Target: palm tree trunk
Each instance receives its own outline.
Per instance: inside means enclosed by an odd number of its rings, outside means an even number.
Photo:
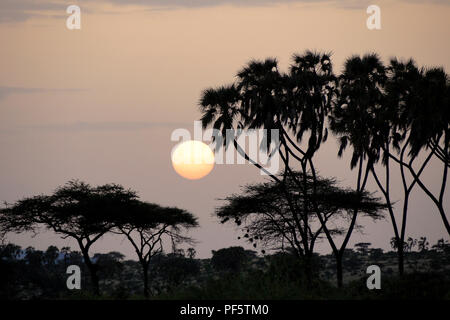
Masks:
[[[342,256],[343,255],[339,254],[335,256],[336,258],[336,266],[337,284],[338,288],[342,288],[343,286],[343,271],[342,260]]]
[[[446,216],[446,214],[443,207],[442,203],[439,203],[438,208],[440,215],[444,224],[444,226],[448,234],[450,235],[450,224]]]
[[[404,252],[402,244],[400,244],[399,243],[397,252],[398,256],[398,271],[400,276],[403,276],[404,272]]]

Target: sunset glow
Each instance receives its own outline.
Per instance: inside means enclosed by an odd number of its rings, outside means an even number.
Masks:
[[[187,141],[180,144],[176,147],[172,155],[172,164],[176,172],[183,177],[190,180],[195,180],[203,178],[211,172],[214,166],[214,155],[210,148],[205,144],[203,142],[190,140],[192,141]]]

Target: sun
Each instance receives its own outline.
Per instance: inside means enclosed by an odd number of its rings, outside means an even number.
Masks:
[[[209,146],[200,141],[191,140],[182,143],[177,146],[176,147],[172,154],[172,164],[175,171],[181,176],[190,180],[197,180],[203,178],[211,172],[214,166],[214,154]]]

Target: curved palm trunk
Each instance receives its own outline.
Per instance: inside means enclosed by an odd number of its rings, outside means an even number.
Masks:
[[[374,169],[372,167],[372,172],[379,188],[384,195],[388,205],[389,213],[394,231],[395,240],[397,244],[398,270],[400,276],[404,275],[404,248],[403,246],[405,237],[407,218],[409,199],[412,190],[416,183],[419,184],[435,203],[437,203],[430,192],[426,192],[428,191],[419,178],[434,153],[434,150],[432,150],[422,164],[417,173],[413,170],[412,165],[413,159],[408,163],[404,163],[404,155],[408,146],[409,139],[404,145],[401,150],[399,159],[389,152],[389,145],[387,144],[384,149],[388,154],[388,158],[386,164],[386,186],[384,189]],[[400,231],[398,227],[393,211],[389,193],[389,159],[393,159],[399,166],[403,190],[404,196]],[[413,177],[413,181],[408,185],[406,177],[405,168],[407,168]]]
[[[444,224],[446,230],[450,237],[450,225],[449,221],[446,216],[446,214],[445,212],[442,204],[440,204],[437,206],[442,220]]]
[[[342,253],[341,255],[340,253],[336,255],[336,266],[337,284],[338,288],[342,288],[343,286],[343,276]]]
[[[406,225],[408,209],[408,205],[410,192],[411,189],[409,189],[405,191],[405,196],[403,208],[403,212],[402,225],[401,232],[399,240],[397,244],[398,264],[398,271],[400,276],[404,276],[404,242],[406,231]]]
[[[359,209],[357,206],[353,211],[352,219],[343,242],[338,250],[337,247],[327,227],[325,222],[322,218],[320,214],[318,214],[319,220],[323,227],[326,236],[332,249],[333,255],[335,256],[336,262],[337,286],[342,289],[343,283],[343,269],[342,262],[344,253],[349,241],[355,227]],[[369,172],[371,167],[371,163],[367,163],[366,168],[363,175],[363,166],[364,162],[362,157],[360,157],[359,164],[357,179],[357,187],[356,191],[360,196],[364,190],[366,185]],[[315,184],[317,180],[314,167],[311,161],[310,164],[311,169],[314,179],[313,183],[315,191]]]
[[[343,264],[342,266],[343,256],[344,252],[350,239],[350,237],[353,232],[355,226],[358,213],[358,209],[355,209],[353,215],[351,223],[349,227],[345,238],[340,248],[335,255],[336,259],[337,284],[338,288],[342,288],[343,286]]]
[[[397,250],[398,260],[398,271],[400,276],[403,276],[404,274],[404,253],[403,246],[401,245],[399,245]]]
[[[385,165],[385,185],[384,188],[376,172],[374,167],[371,168],[371,172],[380,190],[384,196],[388,207],[388,212],[391,220],[391,224],[393,228],[394,233],[394,237],[397,244],[397,252],[398,260],[397,262],[399,275],[403,275],[404,271],[404,255],[403,248],[400,244],[404,241],[401,239],[391,200],[390,199],[390,166],[389,157],[387,157]],[[385,148],[386,152],[389,152],[389,141],[387,141]],[[402,225],[406,222],[402,220]]]

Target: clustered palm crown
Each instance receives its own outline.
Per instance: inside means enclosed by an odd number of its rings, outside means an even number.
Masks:
[[[309,131],[308,151],[311,155],[317,150],[321,142],[326,139],[327,133],[324,120],[330,109],[334,93],[334,77],[329,54],[321,54],[308,51],[303,55],[295,55],[288,74],[279,71],[277,59],[268,59],[261,61],[251,61],[241,70],[237,74],[237,79],[235,83],[223,87],[206,89],[203,93],[200,102],[201,118],[204,128],[209,126],[220,131],[224,137],[226,129],[279,129],[283,135],[293,134],[297,141],[301,142],[305,132]],[[270,131],[266,131],[267,136],[265,148],[271,143]]]

